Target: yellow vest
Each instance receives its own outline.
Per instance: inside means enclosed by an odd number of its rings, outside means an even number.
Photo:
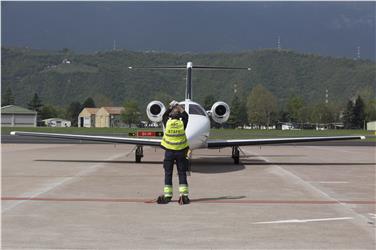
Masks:
[[[170,118],[167,122],[165,132],[162,139],[161,145],[165,148],[171,150],[180,150],[184,149],[188,147],[188,143],[187,138],[185,134],[184,125],[183,121],[180,119],[172,119]]]

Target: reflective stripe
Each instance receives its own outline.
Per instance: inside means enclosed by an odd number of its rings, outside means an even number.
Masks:
[[[185,136],[185,134],[166,134],[168,133],[164,134],[167,136],[176,137]]]
[[[180,185],[179,188],[179,193],[184,195],[188,195],[189,191],[189,189],[187,185]]]
[[[174,145],[179,145],[187,143],[187,142],[186,138],[184,141],[178,142],[172,142],[168,141],[164,138],[163,137],[163,141],[167,143],[167,144]]]
[[[172,186],[167,185],[165,186],[164,187],[164,192],[167,193],[172,193],[173,189]]]

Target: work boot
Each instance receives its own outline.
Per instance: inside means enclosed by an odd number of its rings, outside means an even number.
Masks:
[[[181,195],[179,198],[178,202],[180,205],[189,204],[190,202],[190,200],[187,195]]]
[[[157,203],[160,204],[166,204],[170,202],[171,201],[171,197],[167,197],[163,195],[160,195],[157,199]]]

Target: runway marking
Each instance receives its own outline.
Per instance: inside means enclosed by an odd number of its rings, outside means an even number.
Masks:
[[[191,199],[191,202],[196,203],[206,203],[229,204],[278,204],[285,205],[283,204],[312,205],[326,205],[342,203],[351,204],[376,204],[376,201],[368,201],[364,200],[354,201],[345,201],[317,200],[242,200],[230,200],[226,199],[204,198],[199,199]],[[65,198],[43,197],[2,197],[1,200],[6,201],[43,201],[72,202],[112,202],[135,203],[153,203],[154,199],[140,198]],[[172,202],[177,202],[177,200],[172,200]]]
[[[346,203],[341,202],[316,186],[306,181],[297,175],[290,171],[277,164],[271,164],[273,168],[269,170],[271,174],[274,174],[287,181],[288,182],[302,185],[304,188],[312,193],[312,195],[318,195],[325,199],[330,200],[337,203],[341,206],[334,206],[335,210],[342,214],[344,213],[350,215],[355,218],[353,221],[354,224],[361,228],[365,231],[372,237],[374,237],[374,231],[368,225],[368,218],[364,215],[357,212],[350,206]],[[246,152],[250,154],[259,155],[259,158],[264,160],[266,162],[273,163],[266,158],[254,152],[242,149]]]
[[[309,219],[301,220],[297,219],[287,220],[269,221],[265,222],[258,222],[252,224],[274,224],[291,223],[300,223],[315,222],[330,221],[347,220],[351,220],[354,218],[352,217],[340,217],[338,218],[329,218],[313,219]]]
[[[345,181],[312,181],[309,183],[313,183],[326,184],[346,184],[350,182]]]
[[[376,219],[376,214],[370,213],[369,214],[372,219]]]
[[[2,213],[6,213],[5,212],[18,206],[25,202],[25,201],[35,199],[39,196],[46,193],[75,179],[89,174],[97,170],[97,168],[101,167],[105,165],[105,163],[99,163],[85,169],[70,177],[65,178],[58,182],[47,185],[46,186],[46,187],[39,191],[34,191],[32,195],[26,199],[18,199],[13,201],[19,201],[4,208],[4,204],[2,207]],[[109,161],[114,160],[123,156],[124,156],[124,152],[122,152],[105,160],[105,161]],[[31,193],[29,192],[28,192],[23,195],[28,195]]]

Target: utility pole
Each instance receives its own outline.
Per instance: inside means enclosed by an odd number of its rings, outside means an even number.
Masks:
[[[360,58],[360,46],[358,46],[357,49],[357,60],[361,59]]]
[[[328,104],[328,100],[329,94],[328,93],[328,89],[326,89],[325,94],[325,104]]]

